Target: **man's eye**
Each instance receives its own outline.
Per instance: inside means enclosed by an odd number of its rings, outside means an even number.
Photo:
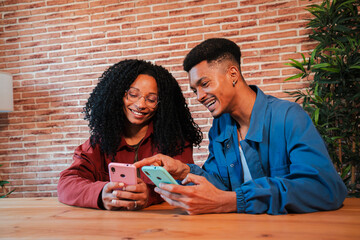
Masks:
[[[196,89],[192,89],[192,91],[195,93],[193,94],[197,94],[197,90]]]
[[[204,87],[208,86],[208,83],[210,82],[206,81],[204,83],[203,81],[201,85]]]

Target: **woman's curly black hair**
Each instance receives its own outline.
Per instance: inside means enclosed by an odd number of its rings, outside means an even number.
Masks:
[[[122,137],[124,132],[126,118],[123,108],[123,96],[140,73],[154,77],[157,83],[159,99],[159,103],[155,114],[152,119],[154,128],[154,143],[160,153],[171,156],[183,153],[186,144],[191,144],[198,147],[202,140],[202,134],[199,127],[192,118],[187,104],[179,86],[175,78],[164,68],[142,60],[129,59],[121,61],[115,64],[106,70],[99,79],[98,83],[91,94],[84,108],[85,120],[89,120],[90,138],[92,146],[99,144],[102,151],[108,155],[115,156]]]

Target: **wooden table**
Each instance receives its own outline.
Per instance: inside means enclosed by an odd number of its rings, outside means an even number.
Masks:
[[[190,216],[180,209],[172,207],[165,203],[160,205],[152,206],[144,210],[132,212],[124,211],[107,211],[73,207],[62,204],[55,198],[9,198],[0,200],[0,239],[11,239],[144,239],[272,239],[283,239],[290,240],[299,239],[303,240],[316,239],[360,239],[360,199],[348,198],[341,209],[334,211],[305,214],[293,214],[278,216],[273,216],[265,214],[260,215],[238,214],[210,214]]]

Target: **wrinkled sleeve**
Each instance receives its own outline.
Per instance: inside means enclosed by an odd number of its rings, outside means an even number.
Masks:
[[[190,168],[190,173],[204,177],[216,187],[219,189],[224,190],[229,190],[229,186],[224,182],[220,174],[221,169],[219,168],[218,163],[215,158],[214,152],[213,141],[213,134],[214,128],[211,128],[209,132],[209,154],[207,159],[201,169],[197,164],[187,164]],[[224,167],[225,172],[226,171],[226,167]]]
[[[101,208],[98,204],[98,197],[106,183],[105,178],[106,174],[101,172],[94,163],[94,161],[101,161],[103,160],[99,150],[90,147],[89,140],[75,149],[73,157],[73,163],[69,168],[61,172],[59,182],[57,188],[59,201],[65,204],[82,207],[95,208]]]
[[[284,130],[286,142],[286,149],[290,162],[287,173],[279,176],[275,173],[270,173],[271,177],[264,177],[252,180],[242,184],[240,188],[236,189],[238,212],[254,213],[285,214],[291,212],[297,212],[299,213],[338,209],[342,204],[347,194],[347,190],[342,180],[336,171],[331,161],[324,143],[321,137],[317,131],[310,118],[301,107],[296,104],[288,109],[285,119]]]

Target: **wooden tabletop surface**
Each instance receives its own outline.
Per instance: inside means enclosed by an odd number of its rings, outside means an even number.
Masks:
[[[135,239],[283,239],[290,240],[299,239],[303,240],[316,239],[360,239],[360,199],[352,198],[347,198],[342,208],[335,211],[320,212],[304,214],[293,214],[273,216],[265,214],[257,215],[230,213],[232,214],[220,214],[188,215],[181,209],[172,207],[165,203],[157,205],[138,211],[109,211],[81,208],[69,206],[59,203],[57,198],[6,198],[0,200],[0,239]]]

